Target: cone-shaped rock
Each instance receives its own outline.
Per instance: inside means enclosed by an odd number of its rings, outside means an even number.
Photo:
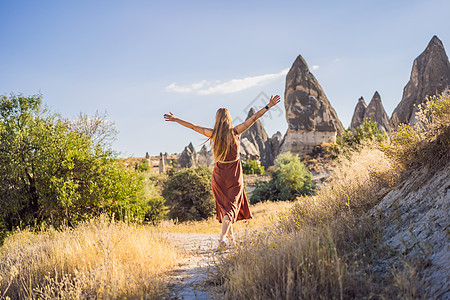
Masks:
[[[365,110],[364,119],[371,119],[372,121],[377,123],[377,126],[379,130],[384,130],[387,132],[391,132],[391,128],[389,123],[389,119],[385,111],[381,101],[381,98],[378,92],[376,91],[371,101]]]
[[[364,118],[364,114],[366,110],[367,106],[365,102],[363,97],[360,97],[356,106],[354,112],[351,122],[350,129],[354,131],[358,126],[362,124]]]
[[[450,64],[442,42],[437,36],[433,36],[427,47],[414,61],[409,82],[404,88],[403,93],[402,100],[395,109],[390,120],[393,128],[403,123],[408,124],[413,124],[417,121],[415,114],[417,110],[416,106],[426,101],[426,97],[440,94],[445,91],[448,91],[450,84]]]
[[[253,143],[252,143],[246,138],[241,138],[240,149],[240,157],[242,161],[259,160],[260,160],[260,154]]]
[[[264,167],[270,166],[270,153],[271,149],[268,149],[267,146],[268,136],[261,121],[257,120],[252,126],[241,135],[241,140],[247,139],[254,147],[259,155],[261,163]],[[252,107],[248,113],[247,119],[251,118],[256,112]],[[247,147],[241,147],[245,150]],[[253,149],[250,150],[253,152]]]
[[[337,134],[345,131],[335,111],[329,102],[319,83],[310,71],[304,60],[300,54],[293,64],[286,77],[285,98],[286,117],[288,124],[288,129],[283,139],[279,152],[284,152],[289,151],[295,154],[302,156],[310,152],[315,146],[325,142],[335,141]]]
[[[184,150],[179,156],[177,160],[178,162],[178,169],[190,167],[196,167],[197,165],[197,154],[191,141],[191,143],[187,146],[186,146]]]
[[[203,145],[201,149],[197,154],[198,160],[198,165],[211,166],[214,164],[213,154],[212,151],[207,149],[206,145]]]

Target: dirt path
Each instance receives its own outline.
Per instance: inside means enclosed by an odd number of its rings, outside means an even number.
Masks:
[[[178,248],[186,254],[186,258],[181,261],[177,269],[170,273],[170,282],[169,286],[170,292],[170,299],[181,299],[186,300],[197,299],[201,300],[206,299],[219,299],[223,298],[220,289],[205,283],[209,271],[212,266],[213,258],[217,255],[214,251],[217,245],[218,234],[208,234],[168,233],[167,236]]]

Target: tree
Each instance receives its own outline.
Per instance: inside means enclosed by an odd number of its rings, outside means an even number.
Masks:
[[[267,182],[257,182],[257,186],[250,199],[251,203],[255,203],[266,200],[276,201],[279,200],[291,200],[301,195],[311,195],[314,189],[312,180],[314,179],[311,174],[300,160],[298,155],[293,155],[288,152],[279,155],[275,162],[275,170],[272,174],[271,180]]]
[[[212,172],[210,168],[204,166],[200,166],[196,168],[185,168],[169,176],[163,190],[162,195],[166,201],[166,203],[169,207],[169,217],[173,219],[178,219],[179,221],[198,220],[206,219],[214,214],[215,208],[215,204],[211,189],[211,180]]]
[[[144,160],[143,158],[139,167],[139,170],[142,172],[146,172],[150,170],[150,165],[149,167],[148,161],[145,157]]]
[[[90,117],[81,114],[76,120],[68,120],[43,108],[41,95],[26,97],[20,95],[0,96],[0,183],[0,229],[12,230],[16,226],[35,225],[45,221],[55,226],[65,223],[73,225],[79,221],[104,213],[120,218],[128,217],[142,220],[149,209],[148,200],[142,195],[142,175],[119,164],[116,158],[117,154],[110,148],[110,143],[115,137],[116,131],[113,123],[100,114]]]

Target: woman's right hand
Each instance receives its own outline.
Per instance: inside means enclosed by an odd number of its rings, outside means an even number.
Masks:
[[[172,114],[174,113],[169,112],[169,114],[164,114],[164,117],[165,121],[169,121],[174,122],[178,119]]]
[[[280,102],[281,100],[280,101],[280,96],[278,95],[274,96],[272,95],[270,99],[270,101],[268,105],[269,109],[270,108],[274,106]]]

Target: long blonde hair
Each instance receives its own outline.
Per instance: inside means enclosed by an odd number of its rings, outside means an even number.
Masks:
[[[226,108],[219,108],[216,114],[216,118],[211,139],[213,143],[213,151],[214,161],[225,161],[228,153],[231,146],[235,141],[235,135],[233,131],[232,121],[231,116],[229,112]]]

